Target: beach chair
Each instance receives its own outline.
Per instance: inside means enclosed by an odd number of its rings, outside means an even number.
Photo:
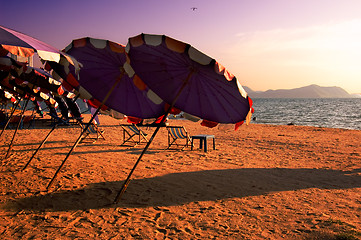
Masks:
[[[121,146],[128,142],[135,144],[132,146],[135,146],[144,142],[144,143],[148,143],[147,134],[145,133],[134,124],[120,124],[123,130],[123,142],[121,145]]]
[[[91,140],[93,144],[94,143],[100,138],[103,138],[101,139],[105,140],[104,134],[103,136],[104,131],[99,129],[99,128],[96,124],[92,123],[91,123],[88,128],[87,130],[82,137],[82,138],[79,143],[85,142],[83,141],[86,140]],[[83,131],[88,123],[84,123],[83,121],[79,120],[78,123],[82,130]]]
[[[19,121],[21,121],[21,116],[19,115],[13,115],[12,117],[11,115],[8,126],[9,129],[13,129],[16,128],[17,124],[18,126]],[[19,128],[22,129],[22,125],[21,122]]]
[[[21,128],[24,128],[26,123],[27,124],[28,124],[27,130],[28,129],[32,128],[30,127],[34,128],[35,114],[31,114],[33,115],[27,115],[23,117]]]
[[[10,129],[14,129],[20,121],[20,124],[19,129],[24,129],[26,124],[28,129],[33,126],[33,123],[35,116],[33,115],[22,116],[22,117],[19,115],[13,115],[10,119],[8,127]]]
[[[188,133],[184,127],[182,126],[167,126],[168,134],[168,145],[167,149],[169,149],[172,145],[176,145],[178,147],[182,147],[181,150],[191,145],[191,139]],[[183,141],[184,138],[185,142],[184,144],[178,144],[178,142]]]

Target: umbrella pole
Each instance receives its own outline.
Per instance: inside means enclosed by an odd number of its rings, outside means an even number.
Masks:
[[[121,197],[124,193],[129,185],[131,176],[147,150],[160,128],[160,124],[159,124],[146,145],[138,159],[134,165],[127,178],[123,184],[121,188],[113,202],[114,204],[118,203]],[[165,121],[170,111],[171,110],[178,99],[181,93],[185,87],[193,73],[195,72],[191,71],[187,77],[183,84],[179,90],[173,101],[162,118],[161,123]]]
[[[59,167],[55,173],[53,177],[46,188],[47,190],[50,188],[54,181],[56,177],[67,160],[71,154],[75,149],[81,140],[84,134],[88,129],[94,119],[100,110],[111,95],[113,91],[118,84],[121,80],[121,79],[124,74],[124,71],[121,76],[117,78],[116,82],[113,85],[100,105],[97,109],[95,113],[82,131],[80,135],[76,141]]]
[[[11,118],[13,115],[16,109],[19,105],[20,104],[20,100],[19,99],[17,103],[13,108],[13,110],[12,110],[10,115],[5,125],[0,134],[0,138],[1,137],[4,131],[7,127],[10,122]]]
[[[7,153],[4,158],[4,159],[8,158],[12,149],[14,140],[15,140],[16,135],[19,128],[22,122],[23,117],[26,110],[26,108],[30,99],[30,97],[29,97],[26,102],[21,113],[20,119],[17,125],[17,128],[16,128],[12,139],[9,146]]]
[[[38,152],[43,146],[46,142],[49,137],[50,137],[51,133],[55,130],[58,125],[58,123],[55,123],[53,127],[49,132],[47,135],[38,147],[31,157],[23,168],[22,171],[24,171],[28,166],[30,164],[32,160]],[[79,93],[75,98],[74,101],[76,101],[80,95]]]
[[[58,123],[56,123],[50,131],[45,138],[41,143],[34,153],[33,154],[29,160],[23,168],[22,170],[25,170],[28,166],[32,160],[35,156],[45,143],[50,136],[51,134],[55,129],[58,125]]]

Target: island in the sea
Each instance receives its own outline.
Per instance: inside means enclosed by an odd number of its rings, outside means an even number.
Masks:
[[[308,86],[298,88],[290,89],[282,89],[262,91],[255,91],[248,87],[244,86],[244,88],[248,94],[252,98],[354,98],[361,97],[361,94],[350,94],[345,90],[339,87],[334,86],[332,87],[324,87],[313,84]]]

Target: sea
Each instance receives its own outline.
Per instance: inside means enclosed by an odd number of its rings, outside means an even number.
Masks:
[[[273,98],[252,98],[254,111],[252,118],[252,123],[280,125],[292,125],[309,126],[333,128],[352,129],[361,130],[361,98],[337,98],[333,99],[325,98],[310,99],[296,98],[281,98],[277,99]]]
[[[252,98],[254,111],[251,123],[260,124],[286,125],[288,124],[304,126],[309,126],[333,128],[352,129],[361,130],[361,98],[336,98],[332,99],[326,98],[315,98],[311,99],[297,98]],[[87,112],[87,107],[82,100],[78,99],[77,102],[82,113]],[[43,109],[46,109],[46,104],[41,103]],[[32,109],[33,105],[27,108]]]

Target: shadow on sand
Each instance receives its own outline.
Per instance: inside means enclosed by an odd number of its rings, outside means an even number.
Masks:
[[[288,191],[311,188],[326,189],[342,189],[357,188],[361,187],[361,170],[357,169],[350,171],[329,170],[321,169],[298,169],[276,168],[271,169],[261,168],[250,168],[246,169],[211,170],[207,171],[174,173],[158,177],[132,180],[127,190],[120,201],[117,205],[111,205],[118,190],[120,189],[122,182],[102,182],[90,184],[84,188],[72,190],[66,190],[49,193],[41,193],[33,196],[11,200],[1,207],[9,210],[56,211],[83,210],[116,207],[134,207],[165,206],[180,205],[196,201],[211,201],[230,198],[238,198],[261,195],[273,192]]]

